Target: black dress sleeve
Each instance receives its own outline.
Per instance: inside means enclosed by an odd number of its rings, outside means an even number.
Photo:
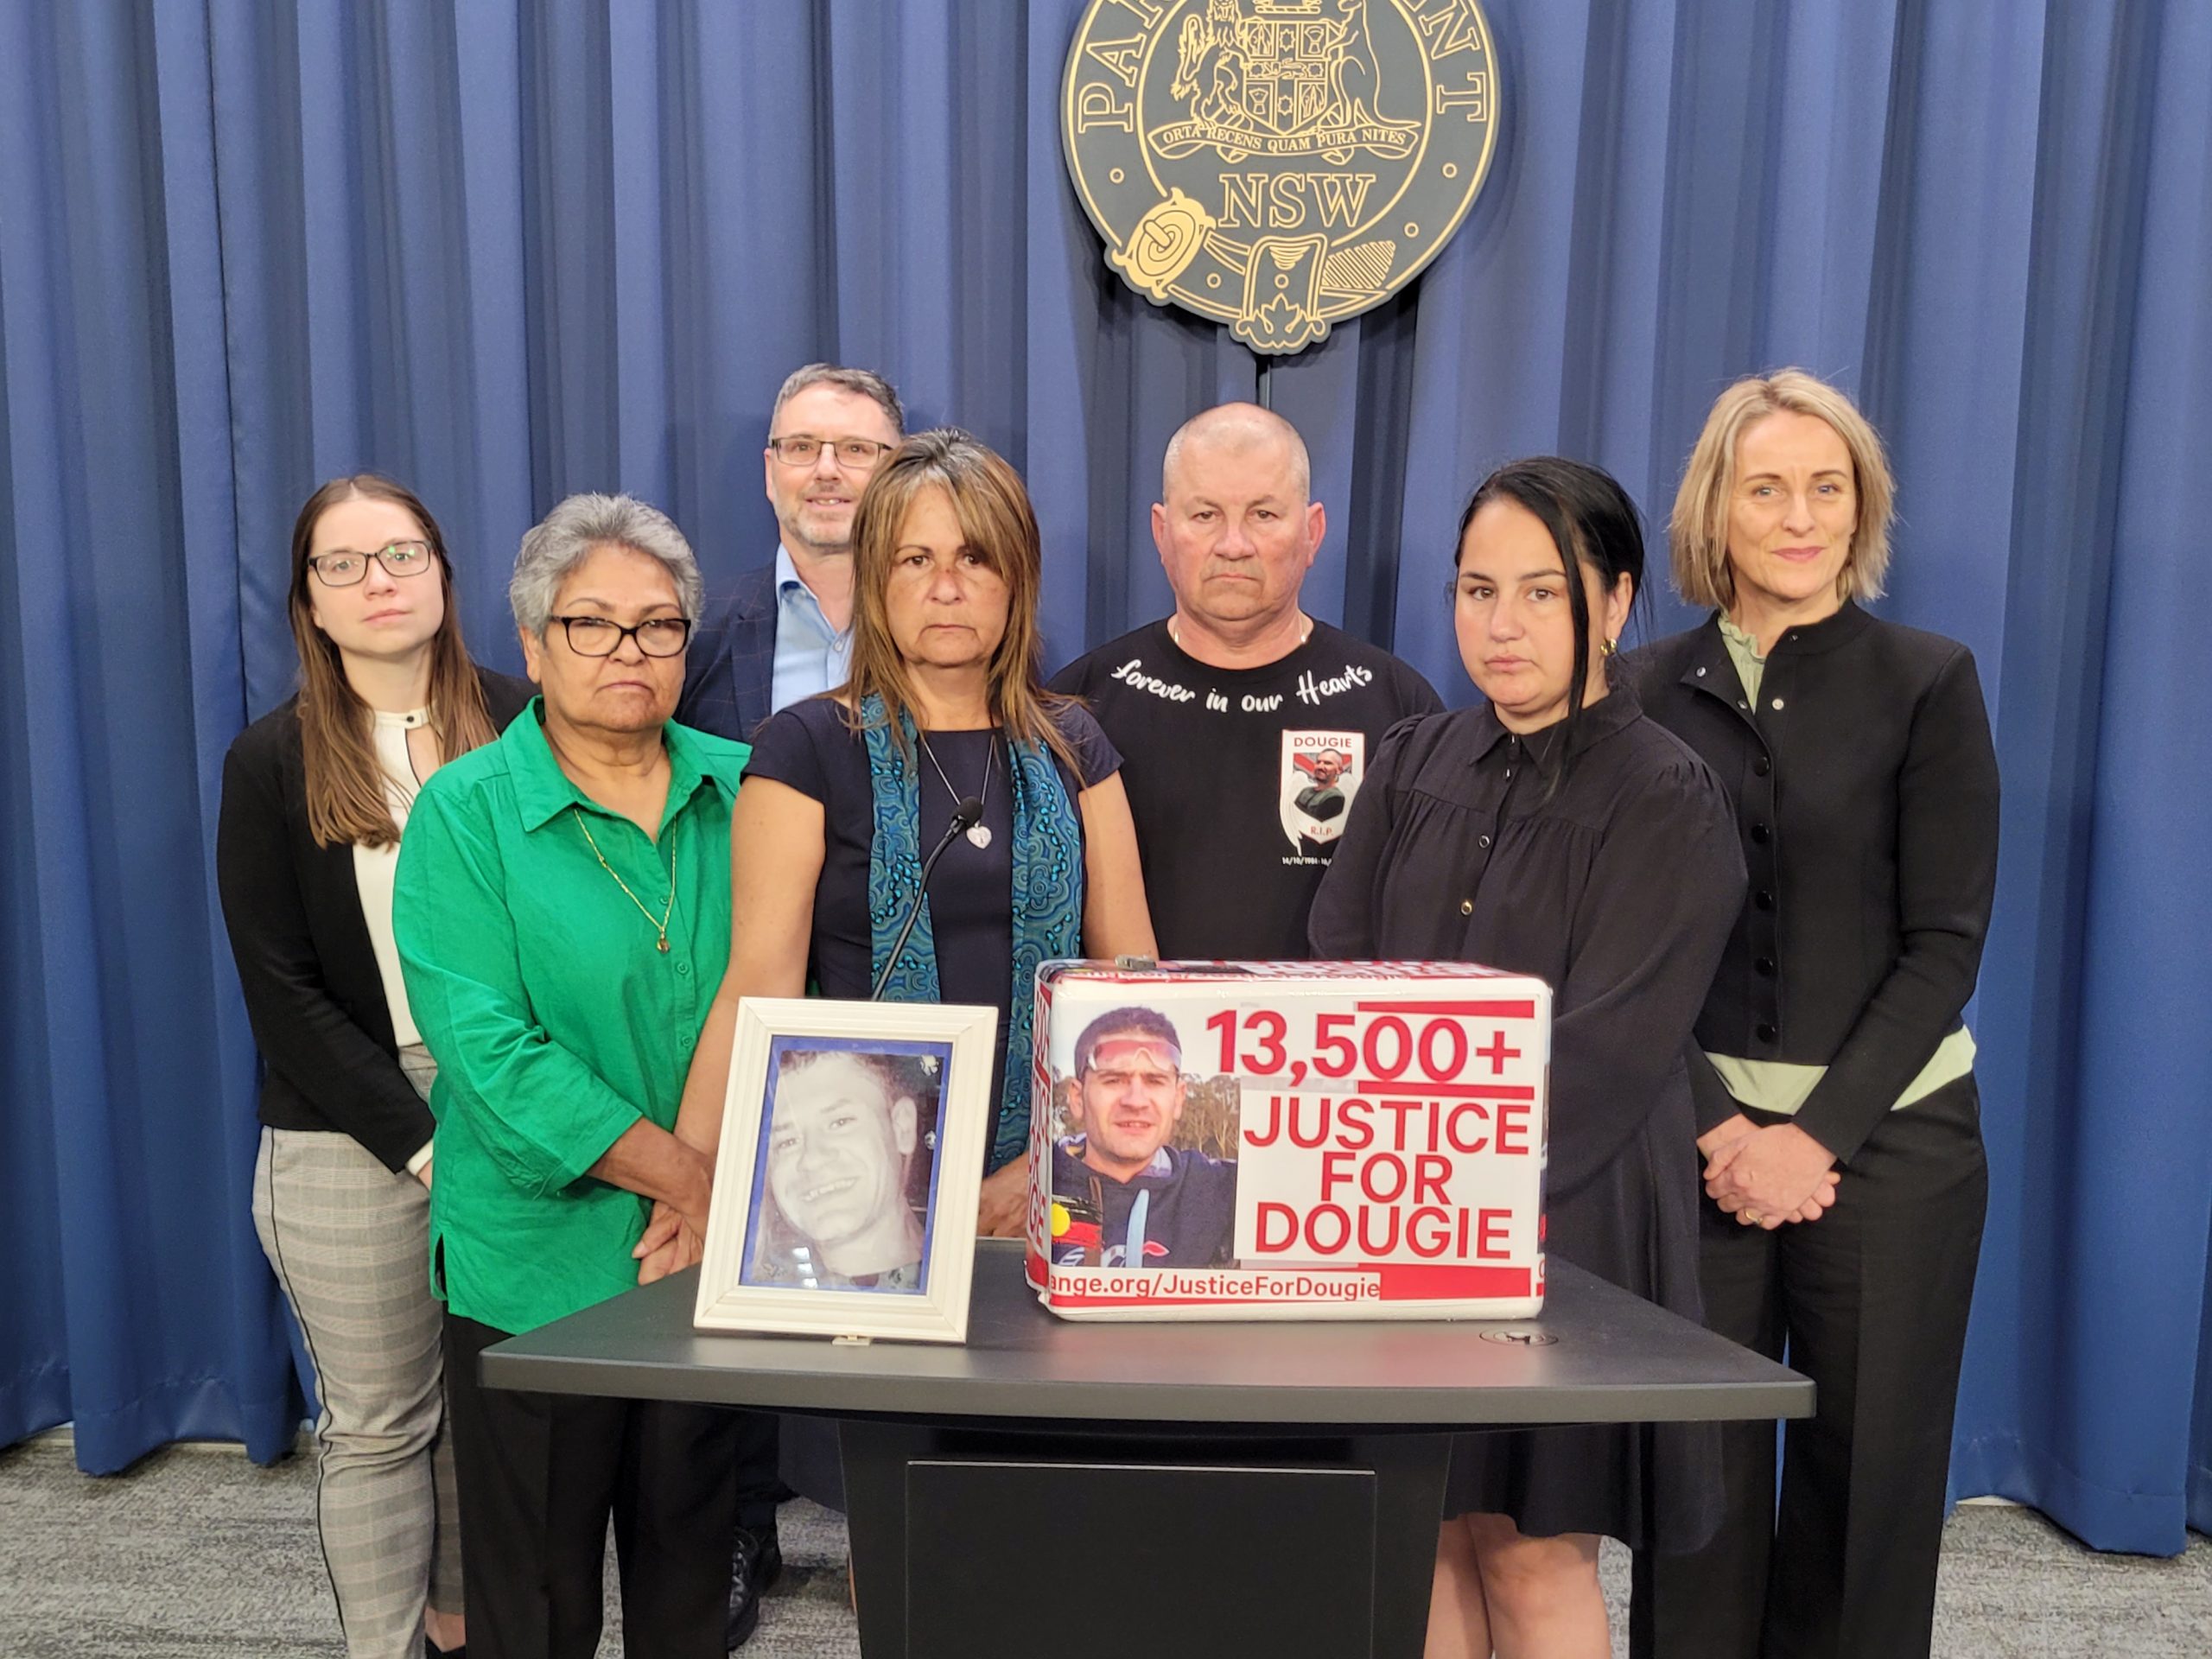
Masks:
[[[1309,912],[1308,942],[1316,960],[1367,960],[1377,955],[1374,902],[1382,867],[1392,843],[1396,815],[1397,775],[1406,763],[1408,747],[1421,726],[1432,715],[1411,715],[1386,729],[1370,760],[1366,779],[1355,796],[1343,834]]]
[[[268,753],[247,754],[251,732],[226,754],[219,817],[216,861],[219,892],[251,1025],[264,1060],[334,1127],[353,1137],[396,1173],[435,1134],[433,1116],[393,1057],[329,995],[308,915],[286,819],[277,766]]]
[[[831,698],[819,696],[791,705],[766,721],[753,735],[752,751],[745,766],[745,778],[768,778],[827,805],[830,798],[830,780],[822,752],[825,736],[833,741],[844,734],[842,708]]]
[[[1742,1112],[1742,1106],[1732,1096],[1704,1051],[1694,1044],[1687,1053],[1696,1130],[1700,1137]]]
[[[1055,717],[1059,729],[1076,750],[1078,764],[1077,780],[1079,789],[1089,790],[1119,771],[1124,759],[1095,718],[1086,709],[1072,706],[1057,711]]]
[[[1958,1020],[1974,988],[1993,901],[1999,826],[1999,778],[1986,707],[1971,652],[1961,645],[1944,664],[1915,711],[1904,765],[1898,774],[1897,877],[1902,950],[1794,1121],[1842,1162],[1847,1163]]]
[[[1722,790],[1704,766],[1686,753],[1633,799],[1617,809],[1590,869],[1571,922],[1573,947],[1564,983],[1555,988],[1551,1068],[1552,1098],[1573,1104],[1573,1132],[1552,1135],[1547,1185],[1557,1198],[1569,1195],[1608,1166],[1646,1119],[1675,1068],[1685,1064],[1692,1032],[1740,908],[1747,881],[1740,843]]]

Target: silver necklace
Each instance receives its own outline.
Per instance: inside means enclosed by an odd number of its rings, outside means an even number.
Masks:
[[[950,797],[957,803],[963,798],[954,787],[931,748],[925,734],[918,734],[923,748]],[[980,820],[965,831],[966,839],[977,849],[988,849],[993,839],[991,830]],[[986,768],[979,801],[987,806],[995,756],[995,736],[987,747]]]

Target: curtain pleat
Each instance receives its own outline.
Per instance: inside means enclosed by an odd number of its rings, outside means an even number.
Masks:
[[[1310,609],[1395,649],[1465,702],[1443,593],[1459,505],[1489,467],[1535,451],[1596,460],[1629,484],[1653,532],[1644,633],[1694,620],[1665,592],[1663,525],[1679,469],[1713,395],[1736,374],[1796,362],[1852,389],[1887,436],[1902,486],[1888,616],[1966,640],[1991,696],[2006,788],[1999,909],[1976,1007],[1993,1192],[1954,1459],[1954,1488],[2033,1502],[2097,1545],[2167,1554],[2212,1518],[2212,1036],[2210,745],[2197,734],[2196,575],[2212,512],[2212,10],[2187,0],[2110,8],[1972,0],[1492,1],[1504,111],[1490,181],[1459,234],[1414,287],[1298,357],[1262,365],[1217,327],[1146,302],[1107,268],[1060,156],[1058,96],[1080,0],[162,0],[149,8],[0,4],[0,1442],[73,1418],[86,1467],[109,1470],[182,1434],[232,1435],[274,1457],[298,1418],[296,1363],[247,1217],[255,1064],[208,876],[220,753],[243,722],[287,696],[296,671],[283,602],[291,518],[322,478],[372,467],[409,480],[444,522],[472,645],[496,666],[518,666],[504,584],[519,534],[567,492],[622,487],[667,506],[720,586],[773,553],[760,454],[777,385],[817,357],[877,366],[899,385],[915,424],[961,423],[1008,454],[1029,479],[1046,543],[1044,626],[1056,663],[1167,607],[1148,521],[1168,434],[1221,398],[1262,397],[1306,433],[1330,532],[1306,589]]]

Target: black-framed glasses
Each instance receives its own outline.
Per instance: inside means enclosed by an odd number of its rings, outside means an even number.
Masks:
[[[677,656],[685,649],[692,624],[683,618],[650,618],[633,626],[623,626],[607,618],[578,614],[548,619],[562,625],[569,649],[580,656],[606,658],[615,652],[625,638],[635,639],[641,652],[648,657],[664,658]]]
[[[371,557],[381,563],[388,575],[396,579],[416,576],[431,567],[433,550],[423,541],[396,541],[370,553],[340,551],[315,556],[307,562],[325,586],[340,587],[357,584],[365,578]]]
[[[814,466],[825,448],[832,450],[840,467],[856,472],[872,470],[895,445],[859,438],[846,438],[828,442],[807,435],[770,439],[769,448],[778,460],[785,465],[796,467]]]

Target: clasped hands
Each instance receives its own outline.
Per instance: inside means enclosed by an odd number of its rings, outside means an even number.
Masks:
[[[678,1138],[678,1144],[691,1155],[682,1200],[656,1199],[645,1230],[632,1255],[639,1262],[639,1283],[643,1286],[694,1265],[702,1260],[704,1235],[714,1170],[713,1154],[689,1146]]]
[[[639,1284],[648,1284],[698,1262],[702,1258],[708,1198],[712,1185],[713,1157],[690,1147],[696,1159],[696,1182],[686,1182],[694,1191],[682,1205],[664,1199],[656,1201],[645,1230],[632,1255],[639,1262]],[[988,1236],[1020,1236],[1025,1228],[1027,1202],[1027,1160],[1017,1160],[989,1175],[982,1183],[977,1223],[978,1234]]]
[[[1787,1223],[1815,1221],[1834,1204],[1840,1178],[1833,1155],[1812,1136],[1791,1122],[1758,1127],[1738,1113],[1700,1137],[1696,1145],[1707,1160],[1704,1173],[1707,1194],[1741,1224],[1772,1230]]]

